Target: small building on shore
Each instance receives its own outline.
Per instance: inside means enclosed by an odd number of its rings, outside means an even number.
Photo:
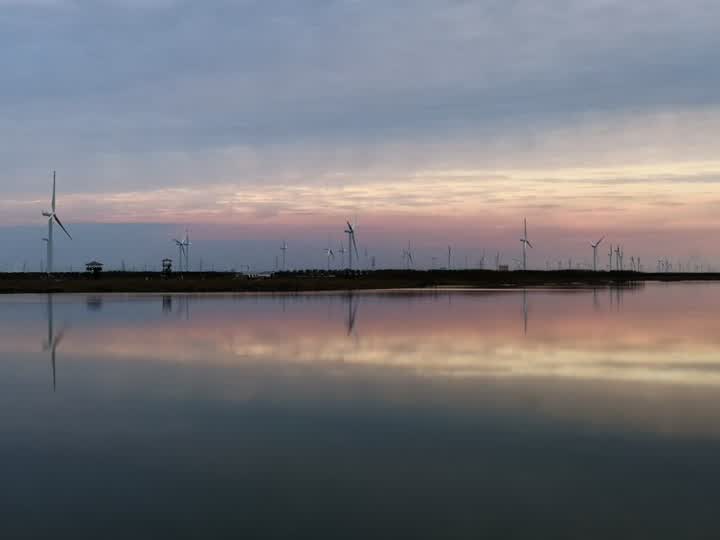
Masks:
[[[104,265],[100,262],[93,260],[93,261],[86,263],[86,271],[91,274],[95,276],[99,275],[103,270]]]

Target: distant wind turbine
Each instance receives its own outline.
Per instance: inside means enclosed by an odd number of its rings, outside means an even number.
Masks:
[[[597,271],[597,249],[598,247],[604,239],[604,236],[598,240],[598,241],[594,243],[590,243],[593,250],[593,271]]]
[[[335,260],[334,259],[335,256],[333,250],[329,247],[325,249],[325,251],[327,258],[327,270],[330,271],[331,267],[331,259]]]
[[[190,272],[190,248],[191,244],[189,236],[189,231],[186,229],[185,239],[183,243],[185,248],[185,260],[186,272]]]
[[[406,263],[406,268],[410,270],[410,267],[414,265],[413,254],[412,256],[411,245],[409,241],[407,250],[403,250],[403,254],[402,254],[404,262]]]
[[[527,221],[528,220],[524,219],[524,236],[520,240],[522,244],[522,266],[523,270],[527,270],[526,246],[532,248],[533,247],[528,238],[527,229]]]
[[[174,242],[178,248],[178,271],[181,272],[183,271],[183,262],[185,255],[185,243],[177,239],[173,239],[173,243]]]
[[[56,174],[53,170],[53,183],[51,205],[51,211],[43,211],[42,215],[48,218],[47,260],[47,273],[50,274],[53,272],[53,267],[54,245],[53,239],[54,223],[58,224],[68,237],[72,240],[71,236],[58,217],[56,213]]]
[[[345,262],[345,254],[347,250],[345,248],[342,242],[341,241],[340,246],[338,252],[341,256],[341,268],[344,268]]]
[[[353,262],[353,252],[354,252],[358,261],[360,260],[356,241],[356,226],[354,226],[347,220],[347,228],[344,232],[348,235],[348,243],[349,265],[349,269],[352,270]]]
[[[286,253],[288,249],[287,241],[283,241],[283,243],[280,249],[282,252],[282,271],[286,271]]]

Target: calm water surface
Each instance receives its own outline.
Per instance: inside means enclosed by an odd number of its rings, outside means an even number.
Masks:
[[[109,295],[7,296],[0,301],[0,538],[601,538],[720,538],[720,284],[672,284],[629,290],[445,292],[286,296],[158,296]]]

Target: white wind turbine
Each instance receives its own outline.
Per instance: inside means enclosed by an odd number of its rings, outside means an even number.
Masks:
[[[286,253],[288,249],[287,241],[283,241],[283,243],[280,249],[282,252],[282,271],[286,271]]]
[[[347,251],[341,241],[340,246],[340,248],[338,252],[341,256],[341,268],[344,268],[345,261],[344,260],[345,254]]]
[[[524,218],[524,236],[520,240],[522,244],[522,266],[523,270],[527,270],[526,246],[533,248],[533,247],[528,238],[527,229],[527,222]]]
[[[333,250],[329,247],[324,250],[326,254],[327,258],[327,270],[330,271],[331,267],[331,259],[333,259],[334,261],[335,256]]]
[[[185,245],[184,241],[181,241],[177,239],[172,239],[178,248],[178,272],[182,272],[183,268],[183,260],[186,254],[185,249]]]
[[[185,248],[185,264],[186,272],[190,272],[190,246],[192,245],[189,238],[189,231],[186,229],[185,239],[183,243]]]
[[[410,242],[408,242],[408,246],[407,250],[403,250],[403,260],[405,261],[407,270],[408,268],[409,270],[411,266],[414,266],[414,262],[412,253],[411,248]]]
[[[347,228],[344,232],[348,235],[348,243],[349,265],[349,269],[352,270],[353,256],[353,250],[359,262],[359,255],[357,247],[355,226],[354,226],[347,220]]]
[[[53,170],[53,184],[51,206],[51,212],[43,211],[42,215],[48,218],[48,228],[47,251],[47,273],[50,274],[53,270],[53,258],[54,252],[53,237],[54,225],[55,221],[72,241],[71,236],[57,216],[56,211],[56,174]]]
[[[591,246],[593,250],[593,271],[597,271],[597,249],[598,247],[604,239],[605,238],[604,236],[596,242],[595,243],[591,243]]]

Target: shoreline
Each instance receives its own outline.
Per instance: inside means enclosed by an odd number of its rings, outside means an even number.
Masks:
[[[460,288],[475,289],[617,287],[638,286],[648,282],[669,282],[720,281],[720,273],[651,273],[624,271],[598,272],[579,270],[551,271],[510,271],[502,272],[489,270],[419,271],[380,270],[376,271],[342,272],[310,271],[277,273],[270,276],[252,277],[233,273],[215,272],[196,272],[166,277],[159,273],[109,272],[94,276],[83,273],[59,273],[49,277],[43,274],[0,274],[0,294],[85,293],[214,293],[257,292],[274,293],[347,291],[359,290],[446,289]]]

